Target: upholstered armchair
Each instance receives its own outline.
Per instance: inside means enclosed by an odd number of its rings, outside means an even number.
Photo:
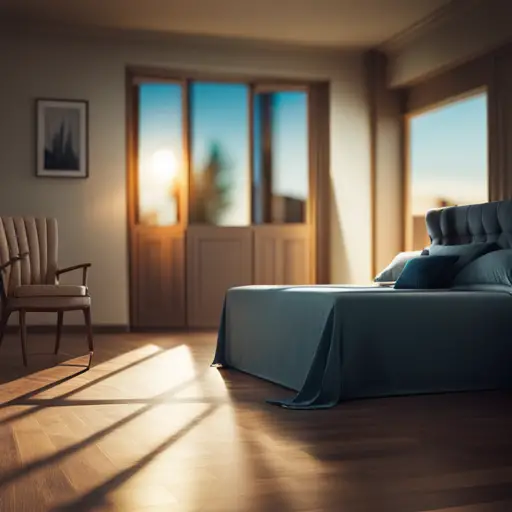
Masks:
[[[86,326],[89,352],[89,367],[92,359],[93,343],[90,308],[91,300],[87,286],[87,272],[91,265],[87,263],[67,268],[59,269],[57,264],[58,242],[57,220],[53,219],[0,217],[0,298],[1,302],[0,315],[0,346],[3,339],[9,317],[14,312],[18,312],[19,316],[21,344],[23,363],[27,366],[27,345],[26,312],[57,312],[57,326],[55,348],[55,355],[59,351],[64,315],[65,311],[82,310]],[[59,285],[59,278],[62,274],[77,270],[82,270],[82,285]]]

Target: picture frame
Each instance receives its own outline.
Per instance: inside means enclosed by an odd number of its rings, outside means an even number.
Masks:
[[[68,178],[87,178],[89,174],[88,167],[88,102],[84,100],[42,99],[36,99],[36,150],[37,154],[36,177]]]

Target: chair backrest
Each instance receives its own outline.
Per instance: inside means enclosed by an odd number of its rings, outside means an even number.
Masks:
[[[29,253],[26,257],[12,265],[3,275],[4,284],[7,295],[11,295],[16,286],[32,284],[55,284],[58,250],[58,232],[56,219],[44,218],[0,217],[0,265],[5,263],[11,258],[23,253]]]

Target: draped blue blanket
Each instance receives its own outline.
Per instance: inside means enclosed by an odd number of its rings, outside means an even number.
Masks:
[[[226,295],[213,366],[234,368],[297,391],[297,395],[291,400],[268,400],[272,404],[292,409],[312,409],[329,408],[346,399],[407,394],[510,387],[512,383],[512,326],[509,321],[512,297],[502,290],[440,291],[414,291],[372,287],[312,286],[298,287],[273,286],[250,286],[230,289]]]

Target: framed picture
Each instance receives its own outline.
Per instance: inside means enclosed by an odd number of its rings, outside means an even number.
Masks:
[[[36,104],[37,117],[36,121],[37,129],[37,166],[36,175],[41,177],[88,178],[88,101],[76,100],[65,100],[37,99]]]

